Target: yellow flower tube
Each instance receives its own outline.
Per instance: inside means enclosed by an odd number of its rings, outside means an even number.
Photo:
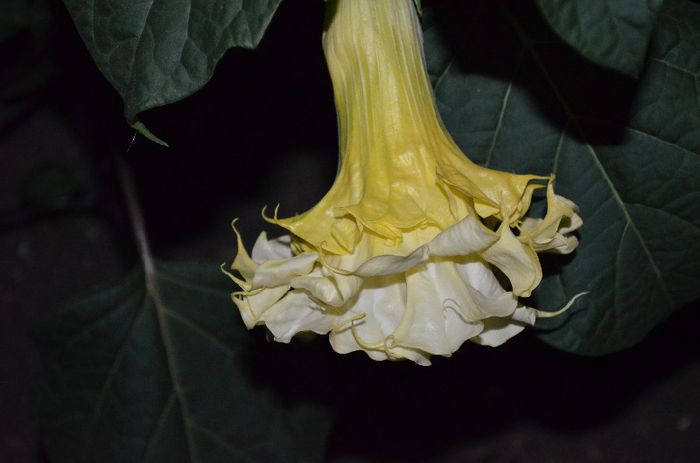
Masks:
[[[545,314],[520,303],[518,297],[528,297],[543,278],[537,252],[570,253],[578,244],[572,233],[582,224],[574,203],[553,193],[553,177],[513,174],[480,167],[469,160],[449,136],[438,115],[423,56],[422,33],[412,0],[329,0],[323,46],[333,84],[339,127],[340,167],[333,187],[315,207],[300,215],[282,219],[276,216],[268,220],[288,230],[289,234],[270,241],[263,232],[248,255],[238,236],[238,251],[231,276],[242,289],[232,295],[248,328],[265,323],[278,341],[287,342],[298,332],[329,333],[332,348],[341,353],[363,350],[375,360],[408,358],[420,364],[429,364],[430,355],[450,356],[466,340],[493,346],[499,345]],[[535,190],[547,187],[547,214],[538,220],[526,216]],[[505,288],[493,272],[496,267],[509,280]]]

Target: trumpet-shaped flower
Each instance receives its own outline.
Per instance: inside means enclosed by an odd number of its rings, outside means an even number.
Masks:
[[[276,215],[269,220],[290,232],[270,241],[263,232],[248,255],[238,235],[238,251],[231,276],[242,289],[232,295],[248,328],[265,323],[277,341],[288,342],[297,333],[307,331],[329,335],[332,348],[341,353],[362,350],[375,360],[404,358],[428,365],[430,355],[449,356],[467,340],[490,346],[498,346],[546,314],[521,303],[540,284],[542,273],[537,252],[569,253],[577,247],[577,239],[570,234],[582,224],[574,203],[554,193],[554,177],[512,174],[480,167],[469,160],[456,145],[439,119],[422,52],[422,36],[412,0],[330,0],[322,42],[334,88],[340,136],[340,167],[333,187],[317,205],[301,215],[280,219]],[[526,217],[535,191],[546,187],[547,211],[543,218]]]

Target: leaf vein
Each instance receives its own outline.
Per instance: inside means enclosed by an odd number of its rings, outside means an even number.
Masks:
[[[502,126],[504,116],[509,99],[513,84],[513,79],[509,83],[504,95],[502,104],[498,119],[497,124],[493,132],[492,140],[484,162],[484,167],[489,167],[492,157]]]
[[[155,0],[150,0],[148,8],[142,26],[141,26],[136,38],[136,43],[129,67],[129,76],[126,93],[124,97],[124,101],[127,102],[131,101],[134,92],[135,70],[136,58],[138,55],[142,45],[142,41],[153,7]]]
[[[236,354],[236,351],[223,343],[214,336],[210,331],[188,318],[172,310],[165,308],[164,313],[188,328],[198,335],[202,337],[220,349],[228,356],[233,358]]]
[[[190,424],[201,432],[205,434],[220,444],[233,456],[243,460],[235,460],[238,461],[243,461],[251,463],[254,463],[254,460],[248,456],[245,452],[238,448],[234,446],[225,440],[218,434],[212,431],[206,427],[194,420],[190,420]]]
[[[437,94],[444,80],[455,60],[455,58],[451,58],[448,63],[438,77],[434,86],[434,93]]]
[[[169,282],[190,290],[223,297],[229,297],[230,293],[229,291],[219,288],[207,286],[190,282],[176,276],[170,275],[165,273],[160,269],[158,273],[158,278]]]
[[[82,459],[86,460],[94,442],[93,441],[98,422],[112,382],[116,377],[116,373],[123,360],[127,344],[132,335],[138,321],[147,310],[148,304],[145,292],[142,297],[141,308],[134,317],[127,333],[117,352],[98,395],[98,400],[92,418],[91,423],[87,429],[83,444],[82,455]]]
[[[698,74],[691,71],[678,65],[672,63],[664,59],[658,58],[649,58],[649,60],[663,65],[667,67],[689,75],[697,79]]]
[[[668,140],[664,139],[640,129],[638,129],[631,127],[627,127],[627,130],[647,137],[655,140],[660,143],[668,145],[678,149],[682,151],[686,154],[691,154],[689,155],[697,156],[699,153],[694,152],[682,146]]]
[[[147,291],[152,297],[156,310],[158,321],[159,329],[165,352],[168,370],[175,394],[183,417],[184,429],[187,440],[190,457],[193,463],[200,463],[191,429],[188,423],[190,414],[186,400],[185,400],[183,387],[181,383],[180,374],[177,361],[175,357],[175,350],[172,335],[169,330],[165,318],[168,310],[158,291],[157,284],[153,276],[150,272],[146,272],[147,280],[151,280],[147,284]]]
[[[143,463],[150,461],[152,453],[153,453],[156,440],[162,430],[168,413],[175,401],[175,392],[172,388],[153,429],[147,441],[148,442],[142,460]]]
[[[600,171],[614,198],[621,210],[632,231],[638,239],[647,258],[656,276],[658,282],[668,301],[673,305],[674,301],[667,287],[660,270],[647,244],[633,220],[625,203],[620,196],[595,150],[592,145],[587,144],[590,153]]]

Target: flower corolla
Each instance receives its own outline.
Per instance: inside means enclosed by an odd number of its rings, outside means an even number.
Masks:
[[[455,144],[440,120],[424,63],[421,31],[412,0],[330,0],[323,43],[333,85],[339,126],[340,166],[334,185],[321,201],[309,211],[290,218],[268,218],[290,233],[271,240],[262,232],[249,255],[238,234],[238,251],[230,275],[241,288],[232,296],[248,329],[263,323],[279,342],[289,342],[297,332],[328,334],[333,349],[341,354],[361,350],[374,359],[409,359],[419,364],[429,364],[431,355],[450,356],[467,340],[490,346],[498,346],[546,314],[528,306],[518,299],[530,296],[543,277],[537,252],[571,253],[579,243],[573,233],[582,223],[574,203],[554,193],[554,176],[521,175],[484,168],[471,162]],[[537,189],[546,190],[547,211],[541,219],[526,216]]]

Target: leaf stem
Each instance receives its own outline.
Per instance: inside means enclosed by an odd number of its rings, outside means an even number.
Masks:
[[[196,463],[200,462],[191,425],[192,421],[188,405],[186,401],[182,375],[176,357],[176,342],[167,324],[168,309],[158,287],[155,262],[151,253],[146,231],[144,216],[138,198],[136,187],[129,169],[126,163],[121,157],[117,157],[116,163],[138,251],[143,264],[146,290],[151,297],[158,322],[158,327],[163,344],[166,361],[175,397],[180,406],[185,434],[191,462]],[[135,142],[137,134],[135,132],[125,153],[129,153]]]
[[[146,275],[146,283],[152,291],[152,282],[154,281],[155,267],[147,236],[143,212],[139,202],[135,184],[131,173],[126,163],[122,157],[116,157],[116,163],[120,181],[125,199],[135,241]],[[134,145],[138,133],[135,132],[125,152],[129,153]]]

